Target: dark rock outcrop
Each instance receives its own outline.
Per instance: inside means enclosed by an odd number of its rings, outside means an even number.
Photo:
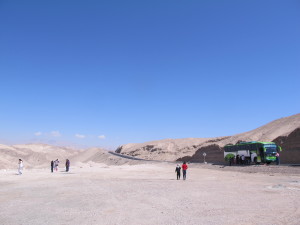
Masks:
[[[115,151],[117,153],[121,153],[123,146],[119,146]]]
[[[300,164],[300,128],[298,128],[295,130],[287,136],[280,136],[273,140],[275,143],[282,147],[282,151],[280,154],[280,159],[281,163],[289,163],[294,164],[292,163]]]
[[[179,158],[175,161],[181,161],[200,162],[204,162],[204,158],[203,153],[206,153],[205,160],[206,162],[213,163],[224,163],[224,150],[219,145],[213,144],[214,145],[210,145],[203,147],[199,148],[195,153],[195,154],[190,157],[191,156],[181,157],[183,158]]]

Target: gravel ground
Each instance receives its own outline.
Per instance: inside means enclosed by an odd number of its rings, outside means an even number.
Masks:
[[[288,164],[282,165],[276,166],[278,165],[244,165],[246,166],[235,165],[231,166],[225,165],[205,164],[201,163],[197,164],[192,163],[191,165],[195,166],[194,167],[210,169],[224,171],[234,171],[248,173],[255,173],[270,174],[274,174],[299,175],[300,173],[300,165],[292,165]]]
[[[0,224],[4,225],[79,224],[83,225],[88,224],[126,224],[133,225],[156,224],[168,224],[172,225],[181,224],[193,225],[228,224],[250,225],[273,224],[298,225],[300,216],[300,184],[299,167],[277,166],[256,166],[234,167],[205,164],[189,164],[188,177],[186,181],[175,179],[175,165],[170,163],[159,163],[135,165],[109,166],[93,163],[72,168],[68,174],[62,169],[58,172],[51,174],[48,169],[25,170],[23,176],[16,175],[16,171],[0,171]]]

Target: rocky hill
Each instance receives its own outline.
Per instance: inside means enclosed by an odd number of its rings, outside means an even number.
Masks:
[[[281,161],[291,163],[295,163],[299,164],[300,162],[300,128],[298,128],[286,136],[280,136],[273,140],[276,143],[281,146],[284,151],[281,152]]]
[[[234,144],[240,141],[271,141],[275,140],[278,142],[280,136],[281,144],[286,153],[282,153],[282,162],[296,162],[300,163],[300,150],[297,150],[300,146],[299,142],[292,141],[291,135],[300,127],[300,114],[295,115],[278,119],[251,131],[231,136],[212,138],[197,138],[175,139],[168,139],[137,144],[128,144],[120,146],[116,151],[118,153],[137,157],[145,159],[162,160],[174,161],[177,160],[185,160],[199,162],[203,162],[203,153],[206,152],[206,160],[209,162],[224,162],[223,155],[223,146],[230,143]],[[288,152],[292,151],[297,152],[296,157],[288,157]],[[291,142],[295,143],[293,145],[285,144]]]

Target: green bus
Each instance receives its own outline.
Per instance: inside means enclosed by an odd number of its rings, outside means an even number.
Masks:
[[[266,163],[268,164],[276,161],[276,156],[275,156],[277,152],[282,151],[281,147],[277,145],[273,142],[263,142],[254,141],[250,142],[240,142],[234,145],[230,144],[224,146],[224,157],[225,159],[226,155],[231,154],[235,156],[239,155],[239,157],[244,156],[246,161],[254,163]]]

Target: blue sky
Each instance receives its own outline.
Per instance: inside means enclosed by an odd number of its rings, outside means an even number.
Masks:
[[[41,142],[56,144],[72,144],[82,146],[99,146],[113,149],[122,144],[148,141],[169,138],[210,137],[230,135],[254,129],[275,119],[299,113],[300,79],[300,1],[220,1],[184,1],[180,0],[122,1],[4,1],[0,1],[0,143],[18,143]]]

